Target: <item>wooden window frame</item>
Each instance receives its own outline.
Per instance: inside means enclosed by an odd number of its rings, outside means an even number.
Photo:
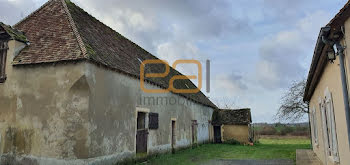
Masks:
[[[7,55],[8,45],[6,41],[0,41],[0,83],[4,83],[5,82],[7,78],[6,71],[6,65]]]

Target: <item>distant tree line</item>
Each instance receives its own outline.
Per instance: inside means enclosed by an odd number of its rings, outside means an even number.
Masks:
[[[305,136],[309,137],[310,136],[309,125],[305,123],[299,124],[287,124],[278,123],[274,124],[257,124],[253,125],[254,130],[257,135],[266,135],[285,136]]]

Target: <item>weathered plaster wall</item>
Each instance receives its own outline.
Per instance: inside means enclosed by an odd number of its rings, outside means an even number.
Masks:
[[[222,130],[222,136],[223,142],[228,141],[233,139],[238,141],[242,143],[249,143],[249,129],[248,125],[223,125]]]
[[[77,158],[81,157],[80,150],[87,146],[84,142],[88,136],[86,134],[88,129],[87,120],[88,91],[81,89],[82,85],[76,82],[83,76],[83,69],[84,65],[82,63],[72,64],[42,65],[20,67],[22,66],[13,67],[11,63],[14,57],[16,48],[23,47],[23,43],[15,41],[10,41],[9,46],[6,69],[7,79],[4,84],[0,84],[0,132],[1,136],[0,147],[0,153],[4,154],[9,153],[13,153],[17,155],[29,155],[41,157],[56,158]]]
[[[134,78],[112,71],[102,68],[90,63],[86,63],[86,75],[91,91],[89,114],[91,143],[90,150],[90,157],[106,155],[135,155],[136,151],[136,111],[137,107],[147,109],[151,112],[159,113],[159,128],[156,130],[149,130],[148,149],[149,154],[168,151],[171,151],[171,119],[176,118],[176,148],[186,147],[192,145],[192,120],[197,120],[198,124],[197,137],[199,142],[205,142],[209,141],[209,121],[213,112],[212,108],[191,102],[180,96],[171,93],[163,94],[154,94],[144,93],[140,88],[140,84],[139,79]],[[159,87],[157,87],[146,83],[146,88],[155,89]]]
[[[163,94],[149,94],[141,92],[139,79],[134,78],[100,67],[88,62],[47,64],[28,66],[14,66],[10,65],[16,50],[24,45],[20,42],[10,41],[7,61],[6,72],[8,76],[7,80],[4,84],[0,84],[0,153],[3,157],[0,162],[13,160],[35,164],[114,164],[117,160],[134,157],[136,153],[136,109],[141,108],[153,112],[159,113],[159,128],[155,130],[149,130],[148,149],[148,154],[171,151],[171,119],[176,119],[176,143],[175,148],[187,147],[192,144],[192,120],[197,120],[198,124],[197,137],[199,143],[209,141],[209,121],[212,115],[213,109],[187,100],[182,97],[171,93]],[[151,101],[158,98],[168,99],[158,104]],[[146,83],[146,88],[159,88],[152,85]],[[13,159],[14,154],[17,158]],[[176,103],[172,103],[175,99]]]

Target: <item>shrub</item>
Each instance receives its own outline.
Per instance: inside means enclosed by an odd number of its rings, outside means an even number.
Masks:
[[[237,145],[241,145],[242,144],[238,141],[234,139],[232,139],[224,141],[225,144]]]
[[[283,136],[287,135],[294,132],[294,129],[292,127],[288,126],[285,126],[281,128],[279,134]]]

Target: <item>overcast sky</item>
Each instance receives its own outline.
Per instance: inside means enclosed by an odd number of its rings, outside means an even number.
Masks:
[[[237,108],[251,107],[254,122],[274,122],[273,117],[279,106],[280,98],[292,81],[299,80],[307,76],[313,52],[320,27],[326,25],[329,21],[345,4],[347,0],[215,0],[71,0],[101,21],[136,43],[161,59],[167,60],[171,63],[178,59],[198,59],[204,63],[206,59],[210,59],[212,64],[211,71],[211,93],[204,93],[214,102],[224,102],[221,100],[229,100],[234,103]],[[46,0],[0,0],[0,21],[12,25],[42,5]],[[180,71],[186,73],[194,73],[185,66],[181,66]]]

